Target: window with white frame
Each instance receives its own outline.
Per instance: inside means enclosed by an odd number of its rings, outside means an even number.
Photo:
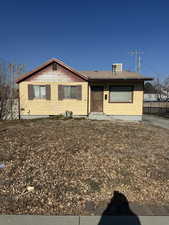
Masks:
[[[112,103],[129,103],[133,102],[133,87],[129,86],[110,86],[109,89],[109,102]]]

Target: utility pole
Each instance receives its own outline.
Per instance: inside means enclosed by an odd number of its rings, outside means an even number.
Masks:
[[[129,52],[129,54],[134,56],[135,58],[135,69],[137,73],[138,71],[138,74],[141,70],[141,54],[142,54],[144,53],[136,49],[134,50]]]
[[[9,79],[10,84],[9,88],[10,94],[10,119],[13,119],[13,105],[14,95],[13,97],[14,89],[14,64],[9,64],[9,68],[10,80]]]
[[[15,76],[16,68],[16,64],[11,63],[8,65],[10,80],[9,79],[10,84],[9,91],[10,89],[10,119],[14,119],[14,108],[15,102],[15,98],[14,94],[15,96],[14,90],[15,92],[14,88],[15,90]]]

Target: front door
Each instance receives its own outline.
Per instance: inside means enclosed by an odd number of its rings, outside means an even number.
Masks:
[[[89,111],[94,112],[103,112],[103,93],[104,87],[102,86],[91,86],[91,110]]]

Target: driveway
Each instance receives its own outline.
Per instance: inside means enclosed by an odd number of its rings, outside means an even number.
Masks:
[[[161,127],[162,128],[169,129],[169,119],[166,119],[161,117],[150,115],[143,115],[143,121],[150,124]]]

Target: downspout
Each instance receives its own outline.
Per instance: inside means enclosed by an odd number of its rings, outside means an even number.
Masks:
[[[19,121],[21,119],[20,112],[20,96],[19,87],[19,83],[18,85],[18,113]]]
[[[88,82],[88,89],[87,93],[88,91],[87,96],[87,117],[89,114],[89,80]]]

